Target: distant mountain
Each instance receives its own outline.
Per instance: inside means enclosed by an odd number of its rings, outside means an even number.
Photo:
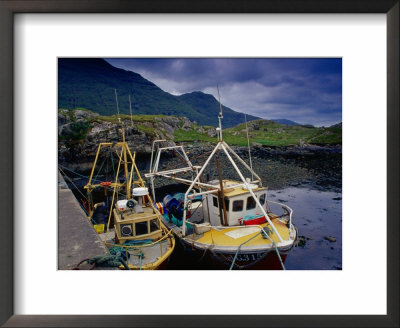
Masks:
[[[139,74],[114,67],[102,59],[90,58],[58,58],[58,107],[68,109],[85,108],[102,115],[113,115],[117,113],[114,89],[117,89],[120,114],[130,114],[128,95],[131,95],[133,114],[159,114],[181,116],[185,116],[201,125],[207,125],[218,126],[219,103],[213,96],[199,92],[194,92],[178,96],[172,95],[162,90],[158,86],[144,78]],[[223,127],[227,128],[244,121],[244,114],[223,106]],[[247,120],[253,120],[258,117],[248,115]]]
[[[300,125],[299,123],[286,119],[274,119],[271,121],[273,121],[279,124],[286,125]]]
[[[212,125],[216,126],[218,123],[217,117],[220,110],[219,102],[212,95],[203,93],[203,92],[196,91],[196,92],[189,93],[179,96],[180,99],[191,106],[195,110],[200,113],[204,113],[208,117],[208,121],[206,125]],[[222,105],[223,117],[223,127],[232,127],[237,125],[237,124],[245,122],[245,114],[237,112],[227,107]],[[247,120],[250,121],[254,120],[259,119],[257,116],[247,115]],[[209,123],[212,119],[214,124]]]
[[[330,128],[335,128],[342,129],[342,122],[335,124],[329,127]]]

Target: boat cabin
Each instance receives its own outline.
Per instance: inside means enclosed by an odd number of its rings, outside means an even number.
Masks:
[[[145,201],[148,194],[147,188],[133,188],[133,198],[129,200],[119,200],[116,205],[113,211],[114,217],[114,224],[116,236],[119,243],[123,243],[130,240],[141,240],[148,239],[157,240],[162,237],[162,231],[159,213],[156,210],[150,203],[146,203]]]
[[[248,216],[257,215],[262,213],[260,208],[249,191],[242,184],[238,187],[238,182],[230,180],[223,180],[224,195],[225,209],[227,218],[225,223],[224,216],[224,212],[223,208],[224,204],[220,204],[220,199],[217,193],[208,194],[203,201],[207,204],[203,204],[203,214],[205,218],[209,217],[211,226],[221,226],[223,225],[234,226],[242,224],[244,216]],[[260,202],[261,206],[265,207],[267,196],[267,188],[258,186],[250,183],[250,187]],[[219,181],[211,181],[210,184],[219,185]]]

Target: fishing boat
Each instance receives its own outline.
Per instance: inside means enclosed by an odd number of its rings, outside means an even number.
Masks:
[[[154,140],[153,146],[150,170],[144,177],[150,178],[154,200],[156,197],[154,183],[154,178],[165,178],[189,185],[185,193],[168,194],[162,195],[161,200],[155,204],[163,215],[162,219],[164,223],[184,245],[185,249],[191,252],[209,268],[226,269],[285,269],[284,263],[286,256],[294,244],[297,237],[297,231],[292,222],[293,210],[287,205],[272,201],[267,199],[267,188],[263,186],[260,178],[248,164],[223,140],[221,119],[223,119],[221,107],[219,117],[218,142],[207,159],[202,166],[192,165],[183,146],[159,147],[153,161],[153,154],[156,144],[160,145],[161,140]],[[222,152],[241,179],[222,179],[222,170],[219,159]],[[162,155],[167,153],[173,153],[185,164],[180,167],[172,168],[165,170],[161,168]],[[204,173],[214,158],[218,174],[218,179],[208,181]],[[234,159],[245,168],[250,177],[246,177],[239,169]]]
[[[135,153],[132,154],[125,139],[125,131],[122,125],[122,142],[112,143],[99,143],[88,182],[84,187],[87,193],[87,202],[86,206],[88,217],[93,223],[96,230],[106,245],[115,252],[117,249],[124,258],[125,262],[119,268],[145,270],[161,269],[165,267],[175,247],[175,240],[173,234],[164,224],[159,210],[155,207],[135,162]],[[108,153],[112,157],[115,153],[118,158],[118,163],[113,163],[114,177],[103,181],[98,181],[98,171],[94,179],[94,172],[103,168],[104,162],[99,167],[98,163],[101,156],[106,161]]]

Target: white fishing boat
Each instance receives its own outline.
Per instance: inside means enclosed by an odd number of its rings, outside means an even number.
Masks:
[[[287,254],[296,241],[297,231],[292,222],[293,210],[287,205],[267,200],[267,188],[263,186],[260,178],[248,164],[236,154],[234,150],[223,140],[221,124],[222,114],[222,109],[219,116],[218,141],[215,147],[203,165],[199,166],[193,165],[182,146],[164,147],[159,147],[153,160],[153,152],[151,157],[150,172],[144,175],[150,179],[154,198],[155,200],[154,180],[161,177],[173,180],[177,182],[189,185],[185,193],[161,195],[162,202],[157,202],[156,205],[163,215],[162,220],[187,249],[196,251],[197,258],[202,260],[205,266],[211,268],[220,268],[241,269],[245,268],[272,269],[284,269],[284,262]],[[222,170],[219,159],[220,153],[224,154],[239,176],[241,180],[222,179]],[[173,153],[185,164],[180,167],[164,170],[159,167],[165,153]],[[207,181],[204,173],[214,157],[218,173],[218,180]],[[245,174],[240,171],[235,160],[247,169]],[[153,144],[153,151],[156,144],[160,145],[161,140],[155,140]],[[192,178],[187,178],[188,172],[192,172]]]

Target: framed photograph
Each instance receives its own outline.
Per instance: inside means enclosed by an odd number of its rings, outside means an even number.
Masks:
[[[399,125],[399,1],[314,1],[306,3],[294,0],[264,3],[234,1],[229,3],[184,3],[176,0],[167,4],[151,1],[94,1],[87,3],[72,3],[68,1],[0,1],[1,43],[0,61],[1,76],[2,148],[1,166],[3,215],[0,224],[0,242],[3,261],[0,286],[3,297],[0,304],[0,323],[5,326],[165,326],[166,322],[178,326],[329,326],[398,326],[398,269]],[[61,84],[60,65],[69,66],[61,74],[79,75],[68,58],[98,58],[97,64],[129,69],[130,62],[124,58],[147,58],[147,64],[137,61],[135,67],[149,79],[154,78],[164,91],[182,93],[176,77],[175,89],[168,89],[167,76],[157,75],[156,65],[163,61],[184,65],[184,60],[173,62],[174,57],[202,61],[204,70],[208,70],[207,59],[215,58],[230,72],[236,70],[229,63],[241,68],[241,76],[249,75],[251,65],[258,59],[258,73],[268,75],[267,58],[279,59],[274,67],[292,66],[291,84],[307,82],[293,72],[302,67],[302,73],[314,76],[314,101],[307,101],[303,113],[312,113],[314,106],[320,106],[317,97],[330,104],[335,102],[325,94],[318,94],[318,90],[332,88],[333,75],[324,80],[312,75],[307,62],[295,59],[335,61],[329,68],[340,75],[340,115],[325,123],[343,121],[343,211],[343,222],[340,234],[340,248],[331,247],[324,259],[330,265],[321,267],[289,262],[287,271],[211,270],[115,271],[74,271],[61,269],[57,217],[61,205],[58,198],[57,135],[57,112],[67,120],[69,113],[59,109],[74,107],[74,99],[59,96],[59,88],[69,88],[68,83]],[[129,230],[130,218],[121,202],[115,218],[120,240],[142,235],[155,237],[162,233],[155,221],[134,223]],[[139,184],[133,191],[129,213],[142,213],[146,197]],[[228,221],[239,204],[232,198],[215,216]],[[231,88],[229,92],[236,104],[245,101]],[[171,208],[170,222],[179,215],[177,207]],[[340,197],[331,197],[341,208],[342,198],[340,178]],[[325,244],[337,242],[334,237],[326,236]],[[282,93],[293,93],[292,98],[300,98],[293,88]],[[248,90],[257,90],[249,79]],[[201,126],[208,120],[198,115]],[[324,205],[313,203],[323,213]],[[247,259],[232,256],[232,262]],[[263,198],[255,195],[256,206]],[[316,118],[309,114],[308,123]],[[250,189],[249,180],[242,181]],[[141,129],[150,132],[145,124]],[[304,218],[304,232],[308,221]]]

